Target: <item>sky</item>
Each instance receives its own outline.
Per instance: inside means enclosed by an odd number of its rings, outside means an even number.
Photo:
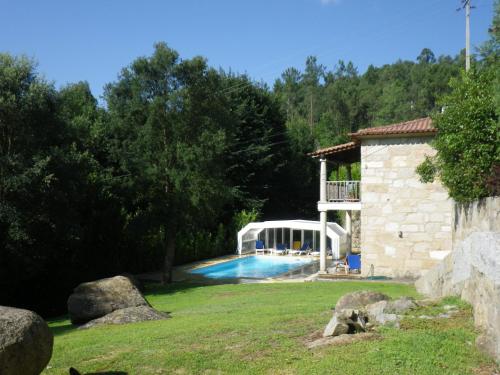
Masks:
[[[329,69],[333,69],[338,60],[352,61],[362,74],[370,64],[377,66],[394,62],[398,59],[414,60],[423,48],[428,47],[438,56],[443,54],[456,55],[465,45],[465,17],[463,11],[458,11],[461,0],[174,0],[0,0],[0,52],[29,56],[37,60],[39,73],[58,87],[73,82],[88,81],[94,95],[100,99],[105,84],[116,80],[122,68],[127,66],[137,57],[150,55],[156,42],[163,41],[180,53],[181,59],[201,55],[208,59],[209,65],[238,73],[246,73],[255,80],[272,84],[286,68],[293,66],[302,69],[307,56],[314,55]],[[471,0],[476,7],[471,14],[471,46],[478,46],[488,38],[487,31],[493,16],[493,0]]]

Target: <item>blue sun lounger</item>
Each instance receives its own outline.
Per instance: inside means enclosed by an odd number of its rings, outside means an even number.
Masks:
[[[357,270],[360,274],[361,272],[361,256],[359,255],[354,255],[352,254],[347,256],[347,263],[348,267],[347,269],[349,273],[352,270]]]
[[[290,254],[299,255],[306,255],[310,250],[311,249],[310,244],[309,242],[304,242],[301,248],[297,250],[292,250],[291,249]]]
[[[276,248],[273,252],[278,255],[282,255],[286,254],[287,250],[286,249],[286,245],[281,243],[280,243],[278,244],[277,244]]]
[[[255,249],[256,249],[256,253],[265,253],[266,249],[265,248],[264,242],[260,240],[256,240],[256,244]]]

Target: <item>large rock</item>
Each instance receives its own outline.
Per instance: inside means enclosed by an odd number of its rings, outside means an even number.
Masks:
[[[391,298],[384,294],[378,292],[368,291],[358,291],[356,292],[350,293],[343,296],[339,299],[335,307],[335,310],[338,311],[346,309],[363,309],[367,305],[380,301],[384,300],[388,300]]]
[[[323,337],[334,336],[338,336],[343,334],[364,332],[366,328],[367,317],[363,310],[344,309],[339,311],[336,310],[332,318],[326,327],[323,333]]]
[[[384,312],[394,314],[404,314],[409,311],[416,308],[418,306],[414,299],[410,297],[401,297],[395,300],[389,301],[384,311]]]
[[[53,336],[44,320],[34,312],[27,310],[8,307],[0,306],[0,374],[5,375],[38,375],[46,366],[50,360],[52,354],[53,342]]]
[[[80,327],[81,328],[88,328],[99,325],[116,324],[123,324],[144,321],[157,320],[161,320],[170,318],[170,315],[166,313],[160,312],[148,306],[139,306],[137,307],[132,307],[116,310],[100,318],[92,320]]]
[[[391,313],[387,313],[385,312],[389,303],[388,301],[380,301],[369,305],[365,308],[367,313],[369,322],[371,326],[392,324],[398,327],[399,318],[397,314]]]
[[[99,318],[116,310],[132,307],[143,306],[150,306],[140,292],[127,277],[121,276],[115,276],[115,277],[98,280],[81,284],[74,289],[74,293],[68,298],[68,313],[73,324],[85,323],[93,319]]]
[[[409,297],[402,297],[392,301],[383,300],[366,306],[365,309],[370,325],[391,325],[399,327],[399,322],[401,318],[401,315],[417,307],[417,305],[413,299]]]
[[[349,325],[344,322],[339,321],[339,320],[335,314],[334,315],[326,327],[323,333],[323,337],[334,336],[338,336],[343,334],[347,334],[349,331]]]

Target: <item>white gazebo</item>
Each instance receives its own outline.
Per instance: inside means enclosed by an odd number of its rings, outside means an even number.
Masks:
[[[299,243],[309,242],[314,252],[320,249],[320,233],[322,229],[320,221],[300,220],[278,220],[276,221],[253,222],[248,224],[238,232],[238,253],[239,255],[256,251],[256,240],[262,240],[268,249],[276,248],[278,243],[287,244],[289,248],[293,248],[294,243]],[[345,245],[347,232],[339,225],[333,222],[328,222],[326,225],[326,236],[328,244],[323,247],[324,251],[320,255],[322,261],[326,260],[326,248],[330,247],[334,257],[339,258],[341,254],[341,245]]]

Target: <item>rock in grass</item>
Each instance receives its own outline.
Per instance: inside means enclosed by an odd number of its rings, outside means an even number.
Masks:
[[[334,315],[326,327],[323,333],[323,337],[334,336],[338,336],[343,334],[347,334],[349,330],[349,326],[344,322],[339,321],[339,320],[336,315]]]
[[[68,311],[71,321],[76,324],[85,323],[91,320],[102,317],[116,310],[132,307],[143,306],[150,306],[140,292],[127,277],[121,276],[116,276],[111,278],[107,278],[80,284],[75,288],[73,293],[69,298],[67,303],[68,307]]]
[[[388,303],[384,311],[385,313],[396,314],[404,314],[409,311],[418,307],[418,306],[414,299],[410,297],[401,297],[397,299],[389,302]]]
[[[367,305],[384,300],[389,301],[390,297],[382,293],[370,291],[358,291],[356,292],[350,293],[343,296],[339,299],[335,307],[335,310],[338,311],[346,309],[363,309]]]
[[[371,325],[392,325],[399,326],[399,316],[395,314],[391,313],[387,313],[387,308],[391,303],[387,301],[380,301],[369,305],[365,307],[368,318]]]
[[[338,336],[343,334],[363,332],[366,331],[366,326],[367,318],[365,313],[361,310],[348,309],[344,309],[339,311],[335,311],[334,315],[326,327],[323,333],[323,337],[334,336]]]
[[[8,307],[0,306],[0,374],[5,375],[38,375],[46,366],[50,360],[52,354],[53,342],[53,336],[44,320],[34,312],[27,310]]]
[[[122,324],[145,321],[157,320],[161,320],[170,318],[170,315],[166,313],[160,312],[148,306],[140,306],[136,307],[132,307],[116,310],[100,318],[92,320],[85,324],[79,327],[83,329],[93,327],[93,326],[115,324]]]

